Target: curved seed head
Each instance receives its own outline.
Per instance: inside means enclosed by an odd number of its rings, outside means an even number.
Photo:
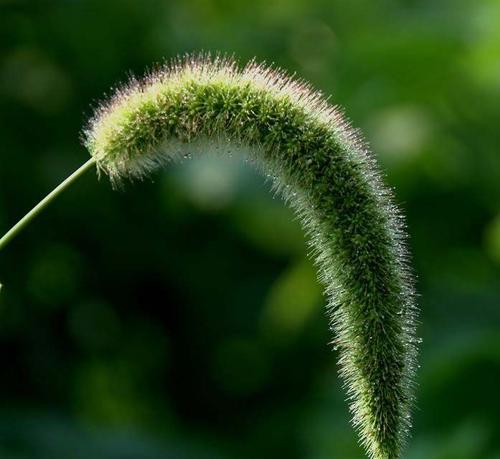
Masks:
[[[152,170],[188,153],[203,151],[203,146],[213,141],[251,148],[253,161],[275,178],[276,186],[297,213],[308,235],[328,301],[328,312],[334,332],[333,344],[339,351],[340,372],[348,395],[353,423],[369,456],[378,459],[399,459],[409,429],[417,342],[415,335],[416,308],[405,240],[404,222],[380,176],[368,148],[345,120],[340,112],[304,82],[293,79],[281,72],[252,62],[240,69],[231,59],[188,56],[151,73],[143,80],[132,80],[98,109],[85,131],[85,143],[100,169],[115,182],[128,178],[147,176]]]

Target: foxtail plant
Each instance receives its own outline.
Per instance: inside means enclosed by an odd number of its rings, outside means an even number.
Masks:
[[[339,352],[340,373],[347,391],[353,423],[369,456],[374,459],[396,459],[400,457],[409,430],[417,343],[415,332],[416,309],[412,277],[409,269],[403,218],[394,204],[390,191],[384,186],[368,148],[335,107],[303,82],[292,79],[281,72],[252,62],[242,69],[229,59],[202,57],[186,57],[151,74],[141,81],[132,80],[99,108],[84,131],[84,142],[92,158],[55,190],[0,240],[0,249],[55,196],[78,176],[94,164],[115,183],[128,178],[145,177],[174,158],[200,148],[211,142],[250,147],[253,162],[274,177],[276,187],[297,213],[308,236],[328,301],[328,313],[334,333],[333,343]]]

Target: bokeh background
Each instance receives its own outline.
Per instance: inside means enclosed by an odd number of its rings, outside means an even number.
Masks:
[[[0,459],[108,459],[213,458],[362,459],[363,454],[352,431],[328,331],[323,299],[300,227],[289,209],[270,192],[270,185],[235,153],[225,158],[211,154],[177,164],[147,180],[114,192],[105,178],[99,180],[91,173],[81,179],[0,255],[0,277],[4,287],[0,296]],[[407,217],[420,295],[422,343],[413,436],[406,457],[412,459],[500,459],[500,2],[494,0],[352,1],[328,0],[105,0],[0,0],[0,227],[2,233],[47,192],[88,158],[79,134],[93,107],[111,86],[180,53],[204,50],[234,53],[243,62],[255,56],[301,76],[345,107],[346,113],[366,135]]]

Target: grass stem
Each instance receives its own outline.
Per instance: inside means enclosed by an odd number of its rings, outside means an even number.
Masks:
[[[91,158],[67,178],[44,198],[20,220],[0,239],[0,251],[25,227],[63,191],[67,188],[82,175],[95,164],[94,158]]]

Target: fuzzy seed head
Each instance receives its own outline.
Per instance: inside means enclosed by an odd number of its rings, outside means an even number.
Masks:
[[[416,308],[403,219],[393,202],[390,191],[383,184],[371,154],[360,137],[345,120],[338,108],[331,106],[321,94],[312,90],[308,85],[277,70],[252,62],[241,69],[232,59],[203,56],[186,56],[148,74],[143,80],[133,79],[99,107],[85,130],[84,141],[99,168],[115,183],[127,178],[145,177],[155,169],[213,142],[249,147],[255,164],[275,178],[275,186],[298,215],[308,236],[328,302],[327,311],[334,331],[333,344],[338,349],[340,373],[348,396],[352,420],[369,457],[375,459],[396,459],[400,457],[410,426],[410,411],[413,400],[413,380],[418,341],[415,334]]]

